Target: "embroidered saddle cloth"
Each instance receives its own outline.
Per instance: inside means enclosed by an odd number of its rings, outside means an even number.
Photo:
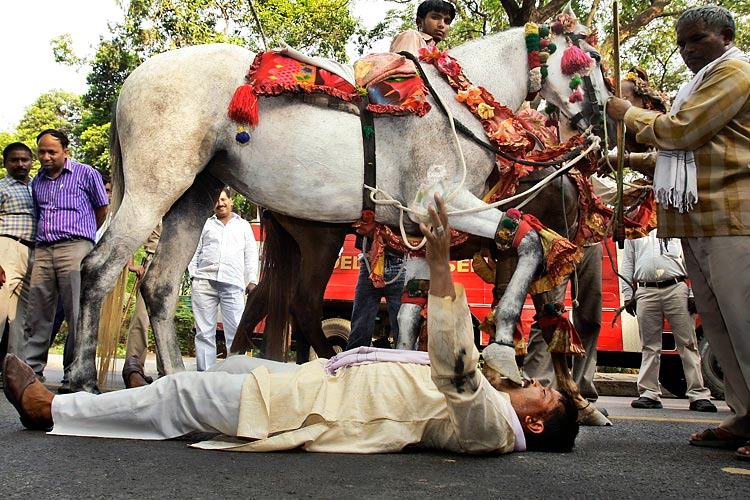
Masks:
[[[411,113],[422,116],[429,111],[430,106],[426,99],[427,92],[423,82],[413,69],[409,72],[404,69],[405,58],[392,53],[365,57],[363,65],[356,65],[367,77],[364,85],[357,85],[351,68],[326,59],[308,57],[289,48],[264,52],[257,55],[246,76],[246,83],[238,88],[229,106],[229,117],[238,123],[256,126],[259,120],[257,113],[257,95],[274,96],[284,93],[324,94],[348,103],[359,104],[364,93],[368,94],[369,102],[367,109],[377,114],[401,115]]]

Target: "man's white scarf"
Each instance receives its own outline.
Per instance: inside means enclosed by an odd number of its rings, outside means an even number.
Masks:
[[[697,172],[693,151],[677,150],[663,150],[658,153],[654,177],[654,189],[657,202],[664,206],[677,208],[681,214],[691,210],[698,199],[697,186]],[[731,59],[741,59],[747,61],[747,56],[735,46],[725,52],[722,56],[708,64],[697,73],[691,80],[681,87],[673,102],[669,113],[672,117],[679,112],[683,104],[702,83],[705,75],[723,61]]]

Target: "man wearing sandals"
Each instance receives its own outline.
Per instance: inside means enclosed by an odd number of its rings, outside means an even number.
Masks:
[[[681,237],[688,272],[705,333],[724,372],[726,401],[733,413],[718,426],[692,435],[689,440],[692,445],[737,449],[736,457],[750,461],[750,315],[746,312],[750,293],[750,126],[750,64],[747,56],[734,46],[736,26],[731,13],[722,7],[711,5],[686,9],[676,24],[677,40],[682,58],[696,76],[680,89],[668,114],[640,109],[621,99],[613,98],[608,102],[608,113],[611,118],[623,120],[639,141],[660,148],[654,178],[654,190],[659,203],[658,237]]]

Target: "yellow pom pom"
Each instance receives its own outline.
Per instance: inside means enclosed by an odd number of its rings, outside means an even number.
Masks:
[[[537,35],[539,34],[539,30],[538,26],[534,23],[526,23],[524,29],[524,34],[527,35]]]

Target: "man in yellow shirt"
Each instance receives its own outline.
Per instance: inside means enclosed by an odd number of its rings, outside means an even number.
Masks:
[[[6,395],[18,410],[23,424],[29,428],[52,429],[51,434],[134,439],[169,439],[194,431],[217,432],[226,435],[194,447],[243,451],[269,451],[299,448],[319,452],[362,453],[396,452],[413,445],[465,453],[505,453],[529,449],[569,452],[578,433],[577,410],[571,398],[531,380],[523,388],[497,380],[494,387],[478,369],[479,354],[474,345],[472,323],[463,288],[452,283],[449,265],[450,233],[442,200],[436,196],[438,211],[431,209],[432,229],[420,226],[427,239],[427,258],[431,271],[428,324],[429,331],[428,354],[394,350],[347,351],[329,360],[318,359],[295,368],[264,361],[247,375],[224,372],[188,372],[162,377],[151,385],[99,395],[80,393],[55,397],[34,379],[33,371],[13,355],[6,362]]]
[[[682,58],[695,76],[680,89],[668,114],[639,108],[622,99],[612,98],[607,105],[610,118],[623,120],[639,141],[659,148],[654,177],[654,190],[658,203],[658,238],[681,237],[688,272],[704,331],[724,373],[726,401],[733,413],[718,426],[693,435],[689,439],[693,445],[737,449],[737,457],[750,461],[750,442],[739,446],[750,438],[750,315],[746,314],[750,293],[750,187],[750,66],[747,55],[734,46],[736,26],[731,13],[723,7],[709,5],[687,9],[676,22],[677,41]]]

